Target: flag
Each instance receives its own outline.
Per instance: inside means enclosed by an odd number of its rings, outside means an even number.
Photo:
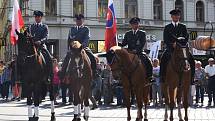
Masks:
[[[153,44],[150,49],[149,58],[150,56],[151,60],[155,60],[153,59],[158,58],[159,48],[160,50],[161,45],[161,41],[155,41],[157,42],[153,42]]]
[[[116,46],[117,44],[117,39],[116,35],[117,31],[116,26],[116,18],[114,10],[113,1],[114,0],[109,0],[108,3],[108,8],[106,21],[106,25],[105,38],[105,47],[106,53],[112,46]]]
[[[16,29],[19,33],[21,28],[22,29],[24,27],[24,23],[21,12],[19,5],[17,0],[14,0],[13,10],[12,15],[12,25],[10,37],[11,41],[11,44],[14,45],[16,44],[18,37],[18,36],[15,31]]]

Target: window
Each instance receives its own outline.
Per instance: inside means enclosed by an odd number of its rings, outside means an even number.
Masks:
[[[29,9],[28,4],[29,0],[20,0],[19,4],[20,2],[20,8],[23,15],[27,15],[28,7]]]
[[[196,21],[199,22],[204,22],[204,3],[202,1],[198,1],[196,4]]]
[[[154,0],[153,4],[153,8],[154,12],[153,10],[154,14],[154,19],[157,20],[162,20],[162,1],[160,0]]]
[[[57,14],[57,0],[45,0],[45,11],[47,16],[53,16]]]
[[[181,0],[176,0],[175,3],[175,9],[179,9],[181,11],[181,15],[179,16],[181,16],[180,21],[184,21],[184,8],[183,1]]]
[[[76,14],[84,14],[84,0],[73,0],[73,16]]]
[[[137,9],[138,3],[137,5],[137,0],[125,0],[125,18],[130,18],[138,16],[138,14],[137,11],[138,13]]]
[[[108,0],[98,0],[98,14],[99,18],[106,18],[106,16],[108,9]]]

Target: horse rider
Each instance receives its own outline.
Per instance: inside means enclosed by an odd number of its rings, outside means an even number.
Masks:
[[[165,26],[163,34],[164,39],[165,49],[164,53],[162,54],[160,68],[160,77],[161,77],[160,81],[163,82],[164,82],[166,72],[166,68],[169,61],[171,57],[171,55],[173,51],[176,46],[176,40],[180,37],[184,37],[186,42],[188,42],[189,35],[187,31],[186,25],[183,24],[179,22],[180,18],[180,13],[182,12],[178,9],[173,9],[175,10],[171,10],[170,12],[172,20],[173,21],[169,24]],[[191,83],[193,83],[193,81],[195,70],[195,62],[190,52],[189,55],[188,61],[190,64],[192,77],[191,79]]]
[[[50,77],[51,79],[53,75],[52,61],[52,57],[48,50],[47,49],[46,45],[44,45],[48,42],[48,38],[49,34],[48,31],[48,27],[47,25],[42,23],[43,12],[39,11],[34,11],[34,13],[33,13],[35,17],[35,23],[32,24],[28,26],[27,31],[33,38],[34,43],[38,49],[42,54],[43,55],[46,67],[47,70]]]
[[[133,17],[135,18],[132,18],[129,22],[131,26],[132,30],[130,30],[126,32],[123,40],[122,43],[119,43],[119,46],[125,47],[124,46],[128,45],[128,50],[134,53],[136,53],[141,60],[142,62],[145,66],[146,67],[146,71],[147,79],[151,81],[152,77],[152,65],[151,61],[143,51],[143,48],[146,42],[146,36],[145,31],[139,29],[139,27],[140,19],[137,17]]]
[[[88,45],[90,37],[90,31],[88,27],[84,25],[84,15],[80,14],[76,14],[75,16],[76,20],[76,26],[71,27],[69,31],[68,38],[68,49],[69,51],[66,56],[64,60],[62,65],[62,69],[60,74],[60,78],[63,79],[63,78],[66,74],[66,69],[68,65],[70,57],[72,56],[70,51],[72,51],[70,45],[71,42],[75,41],[79,41],[82,45],[91,62],[91,66],[93,73],[93,78],[94,80],[97,76],[96,65],[96,59],[92,52],[88,47]]]

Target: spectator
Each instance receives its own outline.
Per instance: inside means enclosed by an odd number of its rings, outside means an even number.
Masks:
[[[5,100],[8,101],[9,93],[9,89],[11,78],[11,69],[9,65],[9,62],[5,67],[3,71],[2,78],[3,83],[2,94],[3,98],[7,99]]]
[[[53,80],[53,84],[54,98],[54,104],[57,105],[58,103],[56,100],[56,98],[59,94],[59,90],[60,80],[58,76],[59,69],[57,59],[53,59],[53,71],[54,75]]]
[[[203,107],[204,95],[204,91],[205,77],[205,71],[203,67],[202,69],[201,62],[199,61],[196,62],[196,67],[195,72],[194,81],[196,85],[196,105],[198,105],[199,101],[200,96],[201,98],[201,104]]]
[[[101,76],[103,79],[103,89],[104,99],[104,103],[105,105],[109,105],[112,101],[111,98],[112,100],[112,90],[111,86],[112,80],[112,73],[110,67],[107,65],[105,65],[105,67],[103,71],[102,72]]]
[[[212,98],[213,96],[214,107],[215,105],[215,71],[214,60],[213,58],[209,58],[208,63],[209,63],[205,68],[206,76],[208,80],[208,96],[209,100],[208,102],[208,106],[211,106]]]
[[[162,99],[161,89],[160,80],[159,81],[160,77],[159,75],[160,71],[159,61],[158,59],[154,59],[153,62],[153,79],[154,81],[152,85],[152,91],[153,105],[156,106],[158,105],[157,96],[158,93],[159,101],[159,106],[161,106],[163,102]]]
[[[0,61],[0,93],[2,97],[3,98],[4,98],[3,95],[3,82],[2,77],[4,69],[3,61]]]

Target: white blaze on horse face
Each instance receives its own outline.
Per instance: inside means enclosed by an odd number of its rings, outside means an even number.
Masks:
[[[186,48],[182,48],[184,58],[186,58],[185,62],[186,66],[185,64],[185,69],[189,70],[190,66],[190,65],[187,59]]]

